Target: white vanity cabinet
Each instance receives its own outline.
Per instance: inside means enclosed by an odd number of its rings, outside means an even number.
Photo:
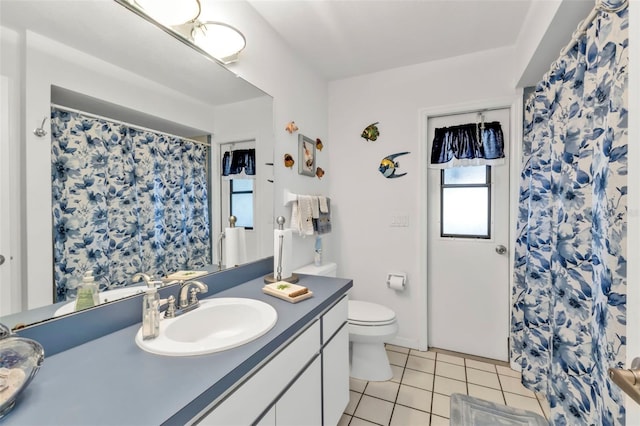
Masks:
[[[193,423],[203,425],[245,425],[256,424],[265,426],[336,425],[348,402],[349,396],[348,333],[346,324],[347,318],[347,295],[315,319],[295,338],[282,346],[275,356],[249,375],[244,381],[219,402],[215,403],[204,416],[193,419]]]

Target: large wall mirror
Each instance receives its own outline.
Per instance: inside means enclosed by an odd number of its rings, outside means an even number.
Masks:
[[[89,166],[67,192],[73,193],[105,176],[98,169],[105,155],[91,154],[95,157],[81,161],[80,148],[70,148],[71,144],[96,139],[87,133],[93,119],[101,129],[110,128],[100,146],[127,132],[149,140],[152,134],[163,140],[173,138],[195,146],[206,146],[206,154],[198,155],[206,167],[201,187],[208,195],[204,206],[209,223],[197,237],[209,247],[207,262],[193,269],[213,273],[225,267],[225,254],[219,241],[230,211],[230,179],[221,177],[221,164],[226,151],[248,146],[255,150],[255,175],[250,176],[252,228],[246,230],[246,254],[242,259],[247,262],[272,255],[273,203],[273,105],[272,98],[189,45],[112,0],[86,1],[1,1],[1,101],[0,180],[2,184],[0,220],[10,217],[11,223],[0,227],[0,250],[20,253],[0,265],[0,320],[13,328],[18,321],[26,325],[75,311],[75,303],[60,290],[60,281],[68,279],[72,290],[87,268],[85,260],[61,268],[56,259],[56,240],[64,230],[56,220],[60,199],[55,181],[57,168],[64,171],[66,166],[55,165],[57,152],[66,150],[69,158]],[[130,295],[130,291],[114,292],[130,285],[128,270],[124,279],[114,284],[112,278],[99,283],[101,290],[111,292],[107,301]],[[179,158],[169,158],[169,163],[162,165],[153,160],[149,161],[159,183],[178,166]],[[83,219],[92,229],[76,235],[78,248],[103,234],[91,220]],[[79,141],[70,141],[71,136],[56,145],[54,139],[65,131]],[[131,261],[140,272],[155,272],[139,262]],[[119,180],[114,167],[108,174],[112,180]],[[163,221],[184,221],[165,214]],[[152,220],[157,216],[144,208]],[[165,270],[162,275],[170,275],[175,270]]]

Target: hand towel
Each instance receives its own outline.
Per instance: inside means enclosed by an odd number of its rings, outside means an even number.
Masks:
[[[326,208],[326,212],[320,212],[320,217],[313,220],[314,224],[314,229],[319,235],[329,233],[332,231],[330,209],[330,199],[325,198]]]
[[[311,196],[301,195],[298,196],[299,218],[301,226],[301,235],[313,235],[314,231],[313,226],[312,207]]]
[[[318,197],[319,203],[319,209],[321,213],[329,213],[329,209],[327,199],[327,197],[321,196]]]
[[[291,217],[290,226],[294,232],[297,232],[298,234],[302,234],[302,230],[300,220],[299,210],[299,206],[298,201],[291,202],[292,206],[292,213]]]
[[[318,219],[319,217],[320,212],[319,207],[319,197],[315,196],[311,196],[312,216],[313,219]]]

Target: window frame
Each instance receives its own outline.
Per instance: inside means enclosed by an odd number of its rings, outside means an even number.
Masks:
[[[485,183],[479,183],[473,184],[469,183],[461,184],[445,184],[445,169],[441,169],[440,174],[440,231],[440,237],[443,238],[454,239],[487,240],[492,240],[492,216],[493,212],[492,207],[492,183],[491,179],[492,173],[491,165],[485,165]],[[487,235],[467,234],[452,234],[444,232],[444,191],[449,188],[487,188]]]

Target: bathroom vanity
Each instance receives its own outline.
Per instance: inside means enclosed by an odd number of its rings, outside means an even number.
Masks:
[[[226,425],[337,424],[349,400],[348,382],[349,372],[347,314],[347,292],[352,286],[352,280],[301,275],[300,284],[309,288],[314,296],[295,304],[262,293],[264,271],[255,270],[256,277],[231,286],[229,277],[243,267],[201,278],[210,288],[205,297],[235,297],[256,299],[269,304],[277,311],[278,318],[274,327],[264,335],[239,347],[206,355],[174,357],[151,354],[140,349],[133,340],[141,321],[47,357],[39,373],[18,400],[15,409],[1,422],[6,425],[24,425],[55,424],[76,425],[125,424],[129,425],[178,424]],[[57,330],[57,338],[62,339],[75,333],[67,317],[66,328]],[[138,316],[142,305],[142,296],[134,296],[126,301],[139,302]]]

